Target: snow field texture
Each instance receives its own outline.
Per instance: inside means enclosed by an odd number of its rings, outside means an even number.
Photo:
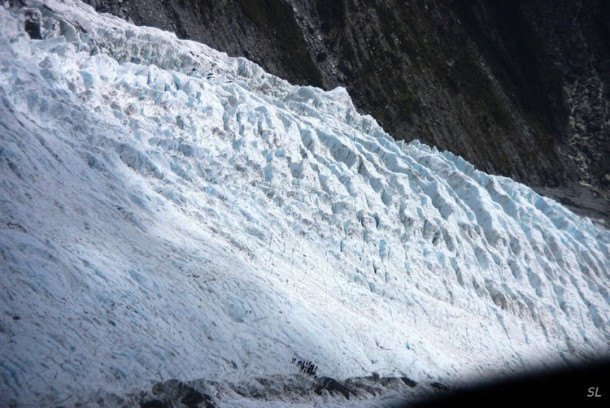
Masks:
[[[195,42],[177,40],[173,34],[131,25],[78,2],[50,0],[34,4],[43,15],[43,40],[31,40],[23,28],[23,9],[0,8],[0,345],[0,406],[13,401],[24,406],[95,401],[95,395],[121,395],[169,378],[238,381],[258,376],[295,374],[294,357],[316,363],[319,374],[339,378],[371,374],[406,375],[414,379],[454,379],[509,372],[551,360],[571,361],[607,353],[610,336],[610,233],[511,179],[484,174],[459,157],[418,143],[394,142],[371,117],[357,113],[346,91],[292,86],[243,58],[232,58]]]

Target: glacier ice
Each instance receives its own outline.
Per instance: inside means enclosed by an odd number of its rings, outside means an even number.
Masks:
[[[317,363],[321,374],[341,378],[372,373],[451,379],[517,370],[554,359],[570,361],[606,354],[610,343],[610,233],[513,180],[482,173],[461,158],[416,142],[394,142],[371,117],[357,113],[345,89],[329,91],[291,85],[242,58],[235,58],[156,29],[134,26],[108,15],[99,15],[81,2],[48,0],[31,4],[42,16],[42,40],[30,39],[23,27],[23,9],[0,8],[0,277],[1,405],[96,403],[95,395],[121,395],[170,378],[234,381],[262,375],[294,373],[293,356]]]

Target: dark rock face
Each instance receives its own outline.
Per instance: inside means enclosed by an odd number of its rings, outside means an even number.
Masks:
[[[27,32],[31,39],[42,39],[41,29],[42,29],[41,23],[42,21],[42,17],[40,12],[38,9],[30,8],[25,8],[23,11],[24,24],[24,28],[26,32]]]
[[[509,176],[594,216],[609,217],[610,164],[610,4],[603,0],[452,0],[330,0],[91,0],[99,11],[108,11],[141,24],[173,31],[180,37],[197,40],[236,56],[244,56],[258,63],[270,72],[296,83],[332,88],[340,85],[347,88],[360,110],[371,114],[397,139],[410,140],[414,138],[460,155],[487,172]]]
[[[345,386],[338,381],[328,377],[323,377],[319,379],[315,388],[315,394],[321,395],[323,390],[328,391],[332,396],[334,392],[335,393],[339,393],[345,397],[346,399],[350,399],[350,389]]]
[[[193,407],[201,407],[212,408],[216,407],[209,395],[202,393],[191,386],[175,379],[157,383],[152,387],[152,393],[156,398],[147,400],[144,392],[140,397],[141,401],[139,405],[142,408],[161,408],[177,406],[179,400],[180,406]]]

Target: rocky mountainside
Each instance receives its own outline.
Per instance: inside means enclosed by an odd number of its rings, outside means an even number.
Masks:
[[[99,11],[111,12],[141,25],[149,25],[173,31],[180,37],[200,41],[234,56],[245,56],[271,72],[298,84],[308,84],[330,89],[340,85],[346,87],[360,110],[371,114],[397,139],[417,139],[462,156],[482,170],[510,177],[558,199],[585,214],[608,219],[609,157],[610,5],[605,1],[541,0],[530,1],[438,0],[339,0],[335,1],[265,0],[88,0]]]

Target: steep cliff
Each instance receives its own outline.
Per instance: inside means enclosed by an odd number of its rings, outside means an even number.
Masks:
[[[610,117],[608,83],[610,79],[609,7],[604,1],[506,1],[460,0],[452,1],[340,0],[334,1],[246,0],[91,0],[99,11],[108,11],[143,25],[150,25],[176,32],[179,37],[197,40],[233,55],[246,56],[271,72],[299,84],[308,84],[329,89],[339,85],[346,87],[360,110],[371,114],[397,139],[417,139],[462,156],[483,170],[521,181],[589,215],[608,218],[609,164],[610,150],[608,132]]]

